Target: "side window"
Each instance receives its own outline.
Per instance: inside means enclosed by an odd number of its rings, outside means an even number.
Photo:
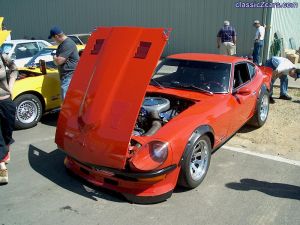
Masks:
[[[35,55],[35,54],[39,52],[39,47],[38,49],[37,43],[32,42],[30,43],[21,43],[16,45],[15,51],[16,59],[19,59],[31,57]]]
[[[255,70],[255,66],[252,64],[251,63],[247,63],[248,65],[249,74],[251,79],[255,76],[256,72]]]
[[[244,84],[250,80],[250,75],[249,75],[247,63],[240,63],[236,65],[235,64],[234,73],[234,79],[233,88],[236,88]]]
[[[67,36],[70,38],[74,41],[76,45],[81,45],[81,43],[78,39],[77,37],[73,36]]]

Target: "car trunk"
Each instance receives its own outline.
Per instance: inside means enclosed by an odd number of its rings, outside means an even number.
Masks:
[[[115,27],[98,28],[90,38],[74,74],[65,100],[59,117],[56,134],[56,142],[59,148],[63,149],[67,154],[81,162],[99,166],[105,166],[120,169],[124,169],[128,152],[128,147],[132,133],[146,90],[147,86],[167,41],[168,37],[162,28]]]

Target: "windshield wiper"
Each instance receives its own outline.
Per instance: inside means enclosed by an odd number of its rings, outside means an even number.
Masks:
[[[172,82],[172,84],[174,84],[178,87],[186,88],[190,88],[198,90],[202,92],[209,93],[207,94],[213,95],[213,92],[210,91],[199,87],[194,85],[195,84],[184,84],[177,82]]]
[[[152,83],[152,81],[156,84],[162,89],[166,88],[159,82],[152,78],[151,81]]]

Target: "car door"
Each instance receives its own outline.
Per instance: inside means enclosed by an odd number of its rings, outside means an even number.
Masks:
[[[252,82],[255,77],[255,66],[253,71],[252,69],[252,65],[247,62],[239,62],[234,65],[234,69],[232,85],[232,97],[231,101],[232,109],[232,121],[229,129],[231,133],[235,132],[246,123],[251,116],[255,107],[256,100],[257,96],[257,82]]]

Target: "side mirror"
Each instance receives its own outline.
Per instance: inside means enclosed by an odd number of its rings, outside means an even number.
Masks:
[[[39,60],[40,70],[43,75],[47,74],[46,65],[46,64],[45,60]]]
[[[241,87],[243,88],[238,89],[235,93],[243,96],[250,95],[251,94],[251,90],[250,89],[246,87]]]

